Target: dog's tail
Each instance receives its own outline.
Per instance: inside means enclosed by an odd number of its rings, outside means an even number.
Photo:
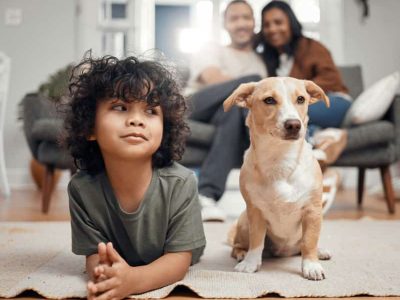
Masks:
[[[228,232],[227,238],[227,242],[232,248],[234,245],[234,243],[237,232],[237,221],[235,221],[231,226]]]

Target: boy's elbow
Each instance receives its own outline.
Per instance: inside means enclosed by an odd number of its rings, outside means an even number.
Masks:
[[[187,273],[189,269],[190,265],[190,262],[189,264],[184,266],[177,275],[177,280],[175,281],[178,281],[183,280]]]
[[[179,260],[181,261],[179,271],[177,275],[178,278],[179,276],[178,280],[180,280],[184,278],[191,264],[192,258],[192,252],[190,251],[185,252],[179,253],[181,259]]]

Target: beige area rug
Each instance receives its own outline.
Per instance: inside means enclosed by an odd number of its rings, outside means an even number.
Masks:
[[[273,293],[286,297],[343,297],[363,294],[377,296],[400,296],[400,221],[374,221],[365,219],[360,221],[325,221],[319,246],[330,249],[334,255],[331,261],[322,261],[328,279],[318,282],[310,281],[302,278],[300,270],[301,266],[301,257],[270,259],[265,260],[261,271],[254,274],[246,274],[234,272],[235,261],[230,256],[230,248],[225,242],[229,224],[205,224],[208,243],[205,254],[199,264],[191,268],[184,280],[173,285],[134,297],[138,298],[161,298],[166,296],[178,285],[185,285],[201,297],[212,298],[251,298]],[[70,251],[70,231],[68,223],[24,223],[0,223],[0,297],[13,297],[26,290],[34,290],[44,297],[55,298],[85,297],[85,287],[84,258],[73,255]]]

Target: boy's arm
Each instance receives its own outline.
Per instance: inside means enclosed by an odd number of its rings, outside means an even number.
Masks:
[[[113,247],[110,242],[107,246],[107,252],[110,258],[113,262],[112,266],[102,265],[95,268],[95,272],[99,272],[109,279],[96,283],[88,283],[88,292],[90,300],[103,300],[113,298],[123,298],[131,294],[137,294],[160,288],[178,281],[184,277],[191,263],[192,255],[190,251],[181,252],[167,253],[153,262],[145,266],[133,267],[129,266]],[[93,297],[97,294],[100,296]]]
[[[183,252],[167,253],[155,261],[148,265],[134,268],[133,280],[138,275],[138,284],[134,293],[140,293],[162,287],[176,282],[184,278],[185,274],[186,274],[191,263],[192,253],[188,251],[189,252]]]
[[[96,279],[94,275],[94,270],[99,264],[99,255],[97,254],[92,254],[94,255],[87,256],[86,259],[86,271],[90,280],[92,281],[96,281]]]

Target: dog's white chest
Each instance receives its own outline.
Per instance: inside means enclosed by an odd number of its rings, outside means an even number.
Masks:
[[[250,180],[245,184],[247,190],[251,191],[251,202],[260,209],[264,217],[268,221],[270,233],[278,252],[282,251],[284,253],[290,249],[297,249],[298,244],[301,239],[302,233],[302,228],[301,224],[303,207],[310,201],[316,185],[313,165],[312,160],[307,155],[297,162],[296,168],[292,171],[288,171],[294,163],[293,160],[288,159],[279,166],[274,166],[274,168],[269,168],[269,172],[274,172],[273,180],[267,180],[261,183]]]
[[[304,203],[308,200],[307,193],[305,194],[300,185],[293,185],[283,179],[275,182],[266,188],[258,188],[257,195],[259,197],[254,197],[254,204],[259,208],[262,213],[264,218],[268,221],[268,235],[273,242],[275,255],[293,255],[293,249],[297,249],[302,236],[302,228],[301,224],[302,214],[302,210]]]
[[[308,200],[310,195],[309,195],[314,185],[314,181],[312,175],[305,171],[301,171],[300,168],[294,172],[290,178],[277,180],[272,183],[270,188],[267,188],[273,200],[278,202],[291,203],[296,203],[301,206],[304,202]]]
[[[274,183],[271,189],[271,194],[272,194],[275,201],[279,201],[283,202],[294,203],[300,201],[301,201],[301,197],[302,191],[301,186],[294,185],[283,180],[279,180],[275,182]]]
[[[297,224],[299,218],[301,220],[301,211],[305,204],[310,199],[313,183],[304,178],[304,179],[292,181],[283,179],[274,181],[266,185],[256,185],[252,187],[253,190],[257,196],[253,197],[251,201],[261,210],[265,217],[265,218],[269,220],[273,227],[273,223],[288,224],[293,222]]]

